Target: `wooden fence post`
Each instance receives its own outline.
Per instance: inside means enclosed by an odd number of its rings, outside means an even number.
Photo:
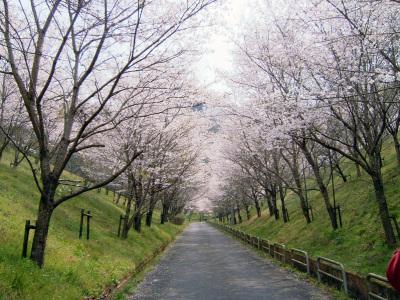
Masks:
[[[81,209],[80,222],[79,234],[79,238],[83,237],[82,236],[83,230],[83,225],[84,213],[84,209]]]
[[[87,219],[87,240],[89,240],[90,226],[90,219],[92,216],[90,211],[88,209],[87,215],[86,213]]]
[[[92,216],[90,210],[87,211],[87,213],[85,213],[84,209],[81,209],[80,224],[79,233],[79,237],[81,240],[83,233],[83,225],[85,215],[87,218],[86,235],[86,239],[89,240],[90,232],[90,218],[92,218]]]
[[[32,225],[30,224],[30,220],[26,220],[25,226],[24,239],[23,244],[22,257],[26,258],[27,256],[27,251],[29,239],[29,231],[32,229],[36,229],[36,225]]]
[[[342,221],[341,210],[340,205],[338,205],[334,208],[336,209],[338,214],[339,222],[340,227],[344,226],[342,225]]]

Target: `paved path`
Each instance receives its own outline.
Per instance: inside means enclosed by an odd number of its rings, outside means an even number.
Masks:
[[[249,300],[254,299],[292,300],[297,299],[330,299],[316,288],[298,279],[288,271],[278,267],[271,262],[262,258],[252,250],[206,223],[193,223],[186,230],[161,260],[158,266],[146,276],[144,280],[138,287],[136,294],[129,299],[169,299],[173,300],[184,299],[230,300],[243,299]]]

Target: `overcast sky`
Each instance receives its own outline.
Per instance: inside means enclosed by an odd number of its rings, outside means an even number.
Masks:
[[[210,31],[205,40],[206,43],[202,58],[200,60],[196,68],[196,72],[197,76],[201,82],[207,85],[218,80],[218,72],[230,70],[232,67],[232,52],[234,49],[234,45],[232,40],[241,27],[251,15],[248,3],[255,3],[259,0],[225,0],[222,5],[217,5],[212,8],[214,9],[221,10],[215,15],[219,16]],[[219,81],[217,85],[221,84]]]

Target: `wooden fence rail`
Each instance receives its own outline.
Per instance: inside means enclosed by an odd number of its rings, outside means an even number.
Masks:
[[[281,262],[285,263],[286,261],[286,252],[285,254],[286,246],[284,244],[274,243],[273,248],[274,246],[274,258],[281,261]]]
[[[296,267],[299,265],[300,265],[306,268],[307,274],[311,275],[310,274],[310,263],[308,254],[306,251],[294,248],[292,249],[291,250],[291,261],[293,266]],[[299,259],[303,258],[306,261],[302,261]]]
[[[348,292],[347,277],[344,269],[343,264],[340,263],[336,261],[323,257],[317,257],[317,274],[318,280],[320,283],[322,279],[321,275],[323,275],[343,284],[344,290],[345,293],[348,294]],[[336,270],[340,272],[340,277],[335,274],[335,272],[331,272],[330,269]],[[327,269],[322,267],[324,265],[328,267]]]
[[[344,292],[353,298],[364,300],[376,299],[383,300],[400,300],[400,294],[395,291],[390,285],[385,277],[370,273],[365,277],[345,270],[344,266],[339,262],[334,261],[328,258],[320,257],[316,259],[311,258],[306,251],[299,249],[288,249],[282,244],[276,243],[248,234],[226,225],[212,222],[211,224],[250,245],[260,250],[274,258],[284,263],[289,263],[296,268],[301,267],[305,269],[309,275],[315,277],[324,283],[333,284],[337,286],[343,286]]]
[[[390,299],[389,292],[390,294],[391,287],[386,277],[383,277],[373,273],[369,273],[367,276],[368,286],[368,293],[369,299],[387,300]]]

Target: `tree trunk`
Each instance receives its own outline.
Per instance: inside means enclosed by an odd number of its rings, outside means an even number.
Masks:
[[[148,210],[146,214],[146,226],[150,227],[152,223],[152,220],[153,212],[157,202],[155,196],[155,192],[154,181],[153,179],[150,195],[150,201]],[[189,213],[189,223],[190,221],[192,212],[190,210]]]
[[[52,205],[47,204],[49,201],[42,196],[41,200],[39,205],[38,218],[36,222],[36,229],[34,234],[32,246],[30,259],[37,263],[40,268],[44,265],[44,258],[47,239],[50,221],[54,208]]]
[[[360,165],[357,163],[355,163],[357,177],[361,177],[362,174],[361,171]]]
[[[0,148],[0,162],[3,156],[4,151],[9,143],[9,141],[8,139],[5,143],[4,141]]]
[[[329,216],[331,225],[333,230],[336,230],[338,227],[336,215],[335,211],[331,204],[329,199],[329,195],[326,187],[320,175],[318,169],[318,175],[315,174],[319,188],[320,192],[323,197],[324,203]]]
[[[125,239],[128,237],[128,233],[131,227],[130,217],[131,205],[132,201],[132,197],[130,195],[128,198],[128,201],[125,212],[125,219],[123,220],[123,224],[122,229],[121,238]]]
[[[118,205],[120,200],[121,194],[119,193],[117,193],[117,195],[116,199],[115,204]]]
[[[300,204],[303,214],[304,218],[305,217],[307,224],[310,224],[311,222],[310,214],[309,213],[308,204],[304,195],[305,195],[304,192],[303,187],[300,180],[299,174],[297,172],[294,174],[294,179],[296,184],[297,192],[298,197],[299,195]]]
[[[154,209],[149,209],[147,213],[146,214],[146,226],[150,227],[152,222],[153,210]],[[189,217],[189,222],[190,220],[190,215]]]
[[[336,162],[335,167],[342,179],[345,184],[347,182],[347,178],[342,169],[341,168],[339,163],[337,163]]]
[[[160,224],[165,224],[167,222],[167,218],[165,214],[162,213],[160,219]]]
[[[382,177],[379,171],[371,177],[373,181],[376,199],[378,203],[379,213],[383,227],[386,241],[388,245],[393,246],[396,244],[396,240],[392,225],[389,216],[390,216],[384,191],[384,187]]]
[[[136,212],[134,218],[134,228],[137,232],[141,232],[141,228],[142,214],[140,212]]]
[[[325,206],[329,216],[331,225],[334,231],[335,230],[339,227],[338,226],[335,211],[330,202],[328,191],[325,184],[324,183],[319,168],[307,146],[305,141],[299,144],[299,145],[301,149],[312,169],[318,185],[319,190],[323,198]]]
[[[265,193],[267,201],[267,203],[269,211],[269,215],[272,216],[274,215],[273,204],[272,206],[271,196],[268,190],[266,189],[265,188]]]
[[[288,222],[288,219],[286,213],[285,200],[285,196],[283,190],[282,184],[279,184],[278,191],[279,189],[279,194],[281,202],[281,207],[283,222],[286,223]]]
[[[20,154],[19,150],[15,148],[14,151],[14,159],[12,163],[12,167],[15,168],[20,164],[21,161],[22,163],[22,160],[20,160]]]
[[[301,207],[303,214],[304,218],[305,217],[307,224],[310,224],[311,222],[310,214],[309,211],[308,207],[306,203],[306,201],[303,195],[299,195]]]
[[[399,167],[400,165],[400,144],[397,134],[393,135],[392,136],[393,140],[396,154],[397,164]]]
[[[281,175],[280,176],[281,171],[280,164],[280,159],[278,156],[278,151],[274,151],[272,155],[273,159],[273,164],[276,174],[276,179],[275,192],[276,190],[276,185],[278,190],[278,191],[281,202],[282,217],[285,224],[288,220],[287,219],[285,204],[284,200],[285,196],[283,191]],[[277,210],[277,214],[279,217],[279,212],[276,205],[275,205],[275,209]]]
[[[247,205],[243,206],[245,207],[246,215],[247,220],[251,219],[250,218],[250,213],[249,206]]]
[[[237,207],[237,211],[238,219],[239,223],[242,223],[242,218],[240,213],[240,209],[241,208]]]
[[[168,220],[168,212],[169,208],[168,205],[164,204],[162,206],[161,221],[160,223],[163,224],[167,222]]]
[[[277,195],[276,191],[275,191],[271,193],[271,200],[273,207],[273,213],[275,220],[278,220],[279,218],[279,210],[277,208]]]
[[[311,224],[311,220],[308,208],[308,204],[305,197],[304,196],[304,191],[300,178],[299,169],[298,171],[298,166],[294,166],[292,170],[293,177],[296,185],[296,193],[299,197],[301,209],[302,209],[303,215],[305,217],[307,224]]]
[[[131,226],[130,225],[129,219],[127,217],[123,220],[121,236],[122,239],[126,239],[128,237],[128,233]]]
[[[254,199],[255,206],[257,213],[257,217],[261,217],[261,208],[258,200],[256,199]]]

